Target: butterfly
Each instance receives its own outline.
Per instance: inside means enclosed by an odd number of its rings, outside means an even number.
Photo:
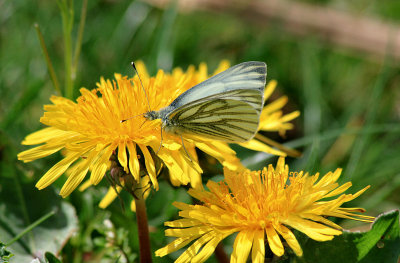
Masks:
[[[262,62],[251,61],[238,64],[194,86],[179,96],[168,106],[156,111],[147,111],[143,116],[148,120],[162,119],[162,129],[166,132],[178,135],[192,134],[211,139],[229,142],[244,142],[253,138],[258,129],[260,114],[262,109],[267,70],[266,64]]]

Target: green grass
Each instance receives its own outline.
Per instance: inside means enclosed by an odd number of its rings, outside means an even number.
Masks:
[[[175,67],[185,68],[189,65],[205,62],[214,70],[221,59],[228,59],[233,64],[250,60],[265,61],[268,65],[268,79],[275,79],[279,82],[275,97],[284,94],[289,97],[289,103],[285,108],[286,112],[301,110],[301,117],[294,121],[296,128],[288,133],[286,139],[272,138],[303,151],[303,157],[286,159],[291,169],[325,173],[338,167],[344,168],[342,182],[352,180],[352,193],[367,185],[372,185],[370,189],[352,204],[367,208],[370,216],[400,207],[400,180],[399,63],[389,57],[380,61],[371,60],[367,55],[327,44],[312,36],[300,38],[284,32],[279,24],[275,23],[261,30],[258,24],[245,21],[233,14],[224,13],[219,15],[202,11],[186,14],[179,14],[174,6],[165,11],[157,9],[138,1],[89,1],[85,28],[73,94],[76,99],[80,87],[94,88],[100,77],[111,78],[115,72],[130,75],[134,74],[130,66],[130,61],[143,60],[153,75],[159,67],[168,71]],[[2,1],[0,5],[0,160],[1,170],[0,181],[12,179],[11,187],[15,189],[15,194],[7,197],[22,207],[31,194],[40,194],[33,185],[60,157],[56,155],[32,163],[24,164],[16,159],[16,154],[26,149],[20,143],[26,135],[43,127],[39,120],[43,113],[43,105],[48,104],[50,95],[57,94],[48,73],[34,24],[40,25],[50,57],[62,88],[65,82],[63,33],[60,13],[56,2]],[[96,256],[109,255],[116,262],[115,252],[104,248],[106,230],[102,220],[109,219],[113,223],[120,241],[119,246],[128,251],[131,261],[135,257],[138,247],[133,213],[121,211],[120,204],[116,200],[105,212],[97,207],[108,185],[104,183],[83,193],[77,191],[65,200],[76,208],[80,231],[67,244],[63,251],[66,262],[79,262],[92,251]],[[149,223],[157,229],[152,233],[153,249],[165,244],[162,222],[176,218],[177,210],[169,205],[174,200],[189,200],[183,189],[175,190],[165,183],[164,189],[149,196]],[[361,15],[368,15],[396,22],[400,22],[400,5],[394,1],[371,1],[366,7],[361,0],[348,5],[339,0],[325,1],[304,1],[332,6]],[[74,25],[72,29],[72,48],[76,40],[81,4],[77,0],[74,7]],[[261,167],[275,161],[275,157],[260,155],[262,162],[250,163],[251,167]],[[238,149],[239,156],[244,159],[254,156],[254,152]],[[49,189],[59,189],[64,180],[59,180]],[[27,183],[33,186],[27,192],[19,190]],[[343,143],[338,147],[333,146],[338,140]],[[123,195],[126,205],[130,198]]]

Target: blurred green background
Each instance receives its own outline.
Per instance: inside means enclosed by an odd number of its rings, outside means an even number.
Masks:
[[[280,138],[275,134],[268,134],[271,138],[303,152],[302,158],[286,158],[292,171],[301,170],[324,173],[339,167],[344,168],[341,182],[352,181],[353,187],[348,191],[353,193],[367,185],[372,186],[364,195],[354,201],[352,205],[366,208],[370,216],[400,207],[400,117],[399,61],[392,55],[381,56],[326,42],[316,34],[296,35],[285,30],[285,21],[249,19],[232,9],[215,11],[197,10],[182,14],[174,3],[164,9],[139,1],[88,1],[86,21],[75,84],[75,99],[80,87],[94,88],[101,76],[112,79],[115,72],[133,76],[130,61],[143,60],[153,75],[159,67],[169,72],[173,67],[185,67],[205,62],[212,72],[223,58],[234,64],[251,60],[265,61],[268,65],[268,80],[275,79],[280,83],[272,98],[287,94],[290,103],[283,109],[287,113],[300,109],[302,115],[294,121],[295,129],[287,134],[286,138]],[[43,105],[49,103],[49,97],[56,92],[49,76],[34,24],[39,25],[61,86],[64,86],[64,47],[61,14],[56,1],[3,1],[0,4],[0,163],[1,167],[0,204],[0,222],[3,229],[0,233],[0,241],[5,242],[17,233],[4,229],[9,215],[16,215],[19,230],[52,210],[44,203],[61,197],[55,195],[65,179],[58,180],[54,186],[39,192],[32,185],[61,157],[56,155],[24,165],[16,159],[16,154],[28,148],[19,144],[25,136],[43,127],[39,120],[43,113]],[[79,229],[67,243],[62,253],[66,262],[96,262],[100,257],[106,262],[114,262],[123,249],[133,261],[138,247],[133,212],[122,212],[117,200],[106,211],[96,208],[108,185],[104,184],[82,193],[77,191],[61,203],[72,206],[76,211]],[[400,2],[389,0],[374,1],[312,0],[303,3],[325,7],[366,19],[376,19],[400,25]],[[163,222],[176,217],[176,209],[169,204],[176,200],[189,200],[183,189],[175,190],[165,183],[159,192],[151,194],[149,204],[150,225],[154,228],[152,243],[154,249],[166,243],[163,233]],[[256,168],[275,162],[276,158],[235,147],[239,155],[249,167]],[[81,2],[75,1],[72,40],[75,45],[80,18]],[[103,220],[112,222],[116,237],[112,247],[107,247],[107,230]],[[21,240],[18,244],[22,251],[29,251]],[[70,219],[68,226],[74,226],[76,220]],[[351,224],[344,222],[345,227],[359,224]],[[165,257],[158,262],[169,261]]]

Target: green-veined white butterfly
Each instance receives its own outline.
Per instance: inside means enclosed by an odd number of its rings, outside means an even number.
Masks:
[[[263,98],[266,79],[266,64],[262,62],[251,61],[239,64],[228,69],[196,85],[180,95],[168,106],[156,111],[145,112],[144,117],[149,120],[162,119],[162,128],[167,132],[179,135],[192,134],[212,139],[230,142],[242,142],[250,140],[254,136],[257,131],[260,115],[263,105]]]

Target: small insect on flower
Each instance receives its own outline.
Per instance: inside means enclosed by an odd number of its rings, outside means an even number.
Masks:
[[[252,139],[257,131],[259,123],[260,115],[264,102],[263,98],[266,79],[266,64],[262,62],[251,61],[242,63],[232,67],[196,85],[185,92],[178,97],[168,106],[156,111],[149,111],[144,114],[144,117],[149,120],[161,119],[162,123],[162,127],[166,132],[178,135],[187,134],[197,135],[211,139],[229,142],[244,142]]]

